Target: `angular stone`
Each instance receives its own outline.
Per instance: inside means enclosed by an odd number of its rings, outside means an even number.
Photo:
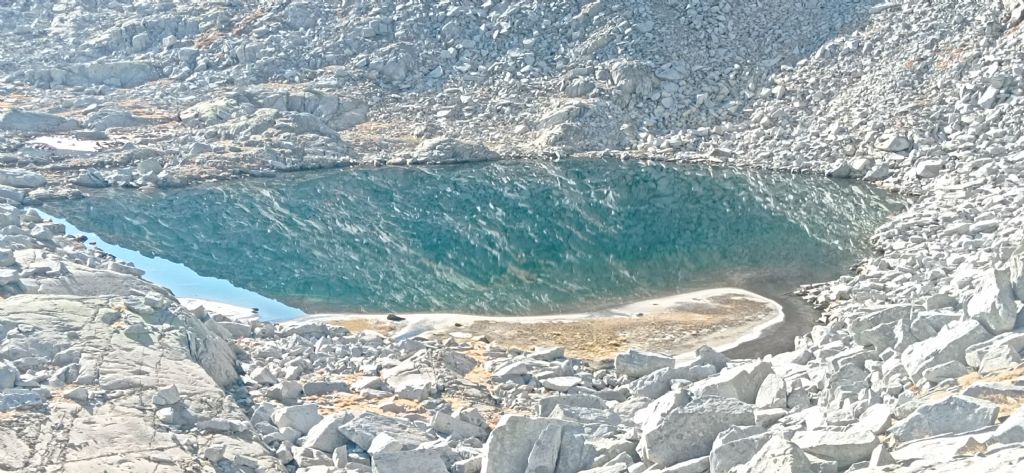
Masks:
[[[504,415],[492,432],[484,448],[483,471],[487,473],[523,473],[527,469],[529,458],[536,440],[549,425],[558,425],[562,429],[555,472],[580,471],[590,467],[596,455],[592,446],[587,445],[582,435],[582,426],[575,423],[555,419]]]
[[[913,147],[913,142],[905,136],[897,134],[886,134],[879,138],[875,145],[877,149],[890,152],[900,152],[908,150]]]
[[[408,473],[412,472],[423,473],[449,473],[445,463],[439,451],[431,449],[419,450],[384,452],[373,457],[372,468],[372,473]]]
[[[274,424],[279,428],[293,428],[304,434],[308,433],[314,426],[322,420],[322,416],[318,413],[318,406],[315,404],[304,404],[302,405],[279,407],[273,412],[272,417]]]
[[[674,359],[668,356],[656,353],[644,352],[633,350],[617,354],[614,364],[616,372],[627,376],[631,378],[638,378],[649,374],[659,369],[674,366]]]
[[[801,431],[794,434],[792,441],[805,452],[827,460],[831,460],[836,462],[840,470],[844,470],[854,463],[868,460],[872,452],[879,443],[876,435],[870,432],[854,430],[850,431]]]
[[[545,426],[536,440],[529,454],[525,473],[554,473],[559,451],[562,426],[557,424],[550,424]]]
[[[936,177],[939,175],[944,165],[942,161],[936,160],[923,160],[914,165],[914,172],[917,178],[928,179]]]
[[[0,359],[0,390],[13,388],[19,379],[20,372],[14,364],[8,360]]]
[[[732,426],[754,425],[753,406],[735,399],[710,396],[696,399],[682,406],[673,409],[657,423],[644,426],[637,450],[644,461],[666,466],[710,454],[714,440],[719,433]]]
[[[904,419],[894,425],[890,430],[892,437],[899,442],[907,442],[937,435],[968,432],[990,426],[995,422],[999,409],[995,404],[987,401],[959,395],[955,395],[946,399],[929,403],[921,406]]]
[[[799,447],[779,436],[773,436],[758,451],[751,460],[736,469],[736,473],[761,473],[765,472],[780,473],[803,473],[818,471]]]
[[[541,385],[547,389],[558,392],[565,392],[581,383],[582,379],[575,376],[563,376],[559,377],[546,378],[541,381]]]
[[[303,395],[310,396],[315,396],[340,392],[349,392],[349,387],[347,383],[337,381],[339,382],[312,382],[304,383],[302,386]]]
[[[364,450],[368,449],[376,436],[381,433],[386,433],[405,446],[410,449],[435,438],[408,420],[404,419],[365,412],[357,412],[351,420],[339,427],[340,433]]]
[[[710,473],[726,473],[749,461],[771,437],[762,427],[756,426],[748,427],[733,427],[722,432],[715,439],[710,456]]]
[[[756,400],[761,383],[772,371],[770,362],[758,361],[728,368],[722,371],[717,375],[693,384],[689,389],[698,397],[713,396],[734,398],[749,404],[754,404]]]
[[[759,388],[755,400],[755,406],[762,409],[775,408],[786,408],[787,393],[785,383],[783,378],[773,373],[766,375]]]
[[[0,169],[0,185],[18,188],[35,188],[45,186],[47,181],[42,175],[36,172],[27,170],[12,168]]]
[[[338,428],[344,424],[345,419],[333,416],[328,416],[322,418],[317,424],[310,428],[302,444],[302,447],[316,449],[327,453],[331,453],[337,448],[343,445],[348,440],[339,432]]]
[[[874,404],[866,409],[861,415],[857,422],[850,427],[850,430],[870,432],[876,435],[883,433],[891,427],[892,412],[891,408],[885,404]]]
[[[1006,345],[1002,345],[987,352],[980,365],[978,371],[982,374],[987,374],[1014,369],[1021,365],[1022,359],[1021,355],[1017,351]]]
[[[176,403],[180,400],[180,395],[176,385],[170,385],[165,387],[160,388],[154,396],[153,401],[154,405],[158,407],[170,406]]]
[[[377,456],[382,453],[401,451],[404,449],[404,445],[386,433],[380,433],[374,437],[367,451],[371,458]]]
[[[973,368],[979,368],[982,362],[989,352],[1001,346],[1007,346],[1019,353],[1024,350],[1024,333],[1020,332],[1007,332],[982,342],[968,347],[965,354],[965,358],[968,365]]]
[[[69,131],[77,129],[80,125],[75,121],[56,115],[38,112],[24,111],[17,109],[11,109],[0,113],[0,130],[6,130],[35,133],[55,133]]]
[[[598,409],[604,409],[607,403],[602,399],[596,396],[589,394],[572,394],[570,395],[562,395],[548,396],[541,399],[538,403],[538,415],[541,417],[547,417],[556,406],[583,407]]]
[[[435,431],[444,435],[448,435],[454,439],[459,440],[470,438],[477,438],[483,440],[487,438],[487,431],[481,426],[461,420],[439,410],[434,416],[431,425]]]
[[[901,355],[900,359],[902,364],[912,379],[920,380],[925,370],[952,361],[966,362],[964,352],[971,346],[993,337],[977,320],[953,321],[941,329],[936,336],[910,345]]]
[[[868,467],[878,467],[895,464],[895,460],[890,453],[886,445],[880,444],[874,449],[868,462]]]
[[[1003,382],[977,382],[967,387],[962,393],[963,395],[992,402],[996,404],[1013,405],[1024,405],[1024,385],[1011,384]]]
[[[990,333],[997,335],[1012,330],[1015,326],[1017,315],[1016,305],[1008,271],[1004,270],[990,270],[984,277],[980,286],[974,295],[970,297],[964,308],[967,316],[980,322]]]

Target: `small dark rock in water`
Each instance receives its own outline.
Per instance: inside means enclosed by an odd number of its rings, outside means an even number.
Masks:
[[[392,313],[387,315],[386,319],[390,321],[397,321],[395,322],[403,321],[406,319],[401,317],[400,317],[395,314]]]
[[[455,323],[454,326],[457,327],[461,327],[464,326],[460,323]]]

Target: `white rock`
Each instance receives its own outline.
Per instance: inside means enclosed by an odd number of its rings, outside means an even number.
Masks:
[[[658,422],[643,429],[637,450],[642,460],[662,465],[669,465],[710,454],[714,440],[719,433],[732,426],[753,425],[754,421],[752,406],[735,399],[711,396],[695,399],[689,403],[672,410]]]
[[[545,426],[536,440],[529,454],[525,473],[554,473],[558,456],[561,439],[562,426],[558,424],[550,424]]]
[[[541,385],[547,389],[558,392],[565,392],[581,383],[582,379],[575,376],[563,376],[559,377],[546,378],[541,381]]]
[[[180,401],[180,395],[176,385],[169,385],[159,389],[154,396],[153,401],[154,405],[158,407],[170,406]]]
[[[638,378],[651,373],[659,369],[674,366],[674,358],[662,354],[629,350],[629,351],[618,354],[615,359],[614,365],[617,372],[632,378]]]
[[[990,402],[960,395],[956,395],[946,399],[932,402],[919,407],[911,414],[896,424],[890,429],[890,433],[897,442],[906,442],[936,435],[967,432],[993,425],[999,410],[998,406]]]
[[[325,416],[317,424],[310,428],[302,444],[303,447],[316,449],[328,453],[332,453],[337,448],[343,445],[348,440],[339,432],[338,427],[344,424],[344,419],[333,416]]]
[[[914,379],[920,379],[926,369],[952,361],[966,362],[964,354],[967,348],[993,337],[977,320],[964,320],[951,322],[940,330],[936,336],[910,345],[900,356],[901,362],[909,375]]]
[[[307,434],[313,427],[323,419],[318,412],[318,406],[315,404],[303,404],[294,406],[285,406],[275,409],[272,415],[272,419],[275,425],[279,428],[291,427],[297,430],[303,434]]]
[[[0,185],[18,188],[36,188],[44,186],[47,182],[46,178],[37,172],[14,168],[9,168],[5,169],[0,169]]]
[[[1009,272],[1004,270],[992,270],[986,273],[979,289],[968,301],[965,306],[965,311],[967,316],[980,322],[990,333],[997,335],[1013,329],[1017,318],[1017,312],[1009,277]]]
[[[827,460],[831,460],[837,463],[840,470],[844,470],[854,463],[869,460],[872,452],[879,443],[876,435],[870,432],[854,430],[846,431],[801,431],[794,434],[792,441],[805,452]]]

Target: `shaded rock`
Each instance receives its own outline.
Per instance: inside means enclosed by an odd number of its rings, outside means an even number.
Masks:
[[[53,133],[69,131],[79,128],[78,122],[56,115],[38,112],[24,111],[17,109],[11,109],[0,113],[0,130],[6,130],[37,133]]]
[[[315,449],[327,453],[331,453],[337,448],[343,445],[348,440],[339,432],[338,428],[345,423],[345,419],[333,416],[328,416],[323,418],[309,430],[302,444],[302,447]]]
[[[318,412],[318,406],[315,404],[303,404],[301,405],[280,407],[275,410],[272,415],[272,419],[275,425],[279,428],[293,428],[303,434],[307,433],[323,419]]]
[[[713,396],[734,398],[749,404],[755,404],[760,386],[764,379],[772,372],[770,363],[758,361],[728,368],[722,371],[717,375],[693,384],[689,389],[698,397]]]
[[[844,470],[854,463],[868,460],[879,442],[875,434],[863,431],[849,430],[851,431],[806,431],[796,432],[791,441],[805,452],[827,460],[831,460],[836,462],[840,470]]]
[[[785,408],[787,401],[787,393],[784,379],[777,375],[772,373],[766,376],[758,389],[754,404],[756,407],[764,409],[771,408]]]
[[[710,454],[714,440],[719,433],[732,426],[753,425],[754,421],[752,406],[735,399],[711,396],[696,399],[683,406],[675,408],[654,425],[645,424],[637,450],[643,460],[665,466]]]
[[[528,456],[526,473],[554,473],[559,451],[562,426],[557,424],[550,424],[545,426],[536,440]]]
[[[649,374],[659,369],[671,367],[674,365],[674,359],[668,356],[656,353],[644,352],[632,350],[623,353],[619,353],[615,358],[614,365],[616,372],[632,378],[638,378]]]
[[[711,451],[709,468],[711,473],[726,473],[731,471],[736,467],[749,461],[771,437],[762,427],[756,426],[748,427],[735,427],[725,430],[716,437]]]
[[[357,412],[351,420],[339,427],[339,432],[359,447],[365,450],[369,448],[374,438],[381,433],[386,433],[408,448],[414,448],[420,444],[434,439],[434,437],[423,431],[409,420],[365,412]]]
[[[895,424],[890,430],[891,435],[899,442],[905,442],[943,434],[968,432],[992,425],[995,421],[999,410],[997,406],[990,402],[965,396],[956,395],[946,399],[929,403],[918,408],[903,420]]]
[[[924,370],[952,361],[966,362],[964,352],[971,346],[993,337],[977,320],[964,320],[951,322],[940,330],[936,336],[910,345],[900,356],[901,362],[909,375],[914,379],[921,379]]]
[[[797,445],[778,436],[773,436],[758,451],[751,460],[736,469],[737,473],[759,473],[763,472],[786,473],[804,473],[815,471],[809,459]]]
[[[36,188],[46,185],[47,181],[42,175],[36,172],[27,170],[12,168],[7,169],[0,169],[0,185],[18,188]]]
[[[439,451],[428,449],[424,450],[418,450],[386,452],[373,456],[372,467],[372,473],[407,473],[411,472],[434,473],[449,473],[445,463]]]
[[[176,403],[181,399],[176,385],[169,385],[158,390],[153,399],[153,404],[159,407],[168,406]]]
[[[555,419],[504,415],[492,432],[484,448],[483,471],[487,473],[521,473],[526,471],[534,444],[548,426],[554,425],[561,427],[561,433],[555,470],[558,473],[583,470],[590,467],[596,455],[592,446],[587,445],[580,424]]]
[[[1017,314],[1016,305],[1009,277],[1009,272],[1005,270],[991,270],[985,275],[980,287],[967,302],[964,309],[967,316],[978,321],[991,333],[996,335],[1012,330],[1016,322]]]

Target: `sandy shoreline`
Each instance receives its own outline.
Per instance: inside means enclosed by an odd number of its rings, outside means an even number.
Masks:
[[[699,345],[708,345],[722,352],[736,351],[741,347],[755,346],[764,353],[782,351],[791,339],[777,339],[793,321],[783,303],[744,289],[728,287],[688,292],[665,297],[639,301],[611,308],[573,313],[512,317],[451,313],[401,313],[402,322],[387,321],[388,314],[333,313],[311,314],[279,323],[287,325],[321,322],[344,325],[357,330],[365,328],[386,332],[397,339],[418,336],[453,336],[457,338],[469,338],[483,335],[501,345],[519,346],[529,349],[534,337],[522,334],[542,335],[544,339],[564,342],[568,351],[575,351],[578,355],[601,359],[611,351],[621,351],[629,348],[659,350],[686,360]],[[182,304],[190,308],[205,307],[208,311],[238,320],[252,320],[259,318],[248,308],[221,302],[190,298],[179,298]],[[740,350],[742,356],[755,356],[750,350]],[[635,340],[628,337],[636,333]]]

